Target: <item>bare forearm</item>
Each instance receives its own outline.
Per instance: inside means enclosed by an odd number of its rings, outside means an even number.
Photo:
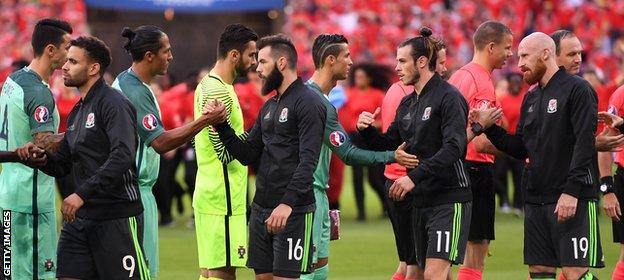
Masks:
[[[15,152],[4,151],[0,151],[0,162],[21,162],[21,161],[17,153]]]
[[[183,145],[189,141],[198,133],[205,127],[200,121],[196,120],[180,127],[170,130],[166,131],[161,135],[152,141],[151,145],[159,154],[163,154],[167,152],[177,148]]]
[[[611,176],[612,174],[612,165],[613,161],[612,156],[610,152],[598,152],[598,161],[599,167],[600,177]]]

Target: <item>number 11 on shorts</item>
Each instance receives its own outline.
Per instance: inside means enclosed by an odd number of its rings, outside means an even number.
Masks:
[[[445,252],[448,253],[449,251],[450,235],[450,231],[444,231],[445,245]],[[436,231],[437,237],[437,252],[441,252],[442,235],[442,231]]]

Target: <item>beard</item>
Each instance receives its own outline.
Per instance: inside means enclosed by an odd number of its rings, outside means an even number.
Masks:
[[[523,79],[527,84],[532,85],[538,83],[546,72],[546,66],[544,62],[540,61],[538,61],[535,66],[534,69],[530,69],[530,71],[527,71],[523,72]]]
[[[270,72],[268,76],[263,78],[264,81],[263,84],[261,92],[262,95],[265,96],[272,92],[272,91],[277,89],[282,83],[284,78],[283,74],[277,69],[277,65],[276,63],[274,69]]]
[[[83,72],[76,76],[70,76],[66,78],[64,78],[64,85],[67,87],[79,87],[83,85],[87,82],[88,78],[86,72]]]
[[[414,77],[410,80],[405,82],[404,84],[407,85],[415,85],[420,79],[420,74],[417,70],[414,74]]]

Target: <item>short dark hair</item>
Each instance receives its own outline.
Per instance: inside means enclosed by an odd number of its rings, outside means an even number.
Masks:
[[[142,61],[145,54],[149,51],[156,54],[161,47],[163,47],[160,40],[165,34],[163,30],[158,27],[151,25],[138,26],[133,30],[128,27],[124,27],[121,34],[123,37],[127,38],[127,42],[123,47],[132,57],[132,61]]]
[[[218,58],[223,58],[227,57],[228,52],[232,50],[238,50],[242,54],[247,44],[252,41],[256,42],[259,38],[257,34],[251,29],[239,23],[235,23],[226,26],[223,32],[220,36],[218,44],[217,54]]]
[[[477,50],[483,50],[487,44],[493,42],[497,44],[501,43],[505,36],[506,35],[512,35],[511,29],[502,23],[495,21],[486,21],[479,26],[475,32],[473,36],[473,43]]]
[[[344,36],[340,34],[321,34],[315,38],[312,49],[312,55],[314,63],[316,70],[322,67],[326,58],[331,55],[336,57],[343,50],[340,45],[343,44],[348,44],[348,40]]]
[[[560,55],[561,50],[560,49],[560,45],[562,40],[566,38],[570,38],[575,37],[577,36],[571,31],[563,29],[561,29],[552,33],[550,36],[553,40],[555,42],[556,50],[556,55]]]
[[[420,29],[420,36],[408,39],[400,44],[399,47],[400,48],[407,46],[411,46],[411,56],[415,62],[419,57],[423,56],[427,57],[429,61],[428,66],[429,70],[435,71],[437,62],[437,53],[439,49],[439,40],[431,38],[432,30],[426,27]]]
[[[258,51],[266,47],[271,47],[271,53],[272,57],[284,56],[288,59],[289,69],[295,70],[297,66],[297,52],[294,45],[290,39],[286,35],[282,34],[272,35],[263,37],[258,41],[257,45]]]
[[[64,34],[70,34],[74,31],[68,22],[53,18],[46,18],[38,21],[34,28],[32,36],[31,43],[33,50],[34,56],[38,57],[42,55],[46,46],[51,44],[58,48],[62,42]]]
[[[78,47],[85,50],[89,59],[96,62],[96,63],[100,64],[100,75],[102,75],[110,64],[112,60],[109,47],[101,40],[99,38],[91,36],[81,36],[71,41],[71,46]]]

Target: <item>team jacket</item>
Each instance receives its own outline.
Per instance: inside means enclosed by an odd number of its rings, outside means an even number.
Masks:
[[[273,208],[282,203],[291,206],[295,212],[309,212],[315,209],[314,205],[315,201],[312,189],[314,179],[313,174],[317,164],[322,143],[326,117],[326,110],[319,96],[304,85],[301,79],[297,79],[283,93],[268,100],[263,106],[254,125],[251,129],[246,139],[239,138],[231,127],[226,123],[215,126],[221,140],[230,154],[246,166],[260,159],[256,180],[256,191],[253,203],[265,208]]]
[[[522,184],[526,193],[525,198],[526,203],[539,204],[556,203],[563,192],[581,199],[597,199],[597,154],[594,135],[597,127],[597,95],[588,82],[581,78],[566,73],[561,67],[544,87],[535,87],[526,94],[521,107],[521,113],[515,135],[508,135],[504,129],[495,125],[484,131],[496,148],[520,160],[528,159],[523,173]]]
[[[114,219],[128,217],[142,213],[143,207],[140,199],[137,181],[135,159],[137,145],[136,120],[136,112],[130,101],[119,92],[107,85],[101,78],[92,87],[84,99],[79,100],[68,116],[67,129],[59,149],[55,154],[48,154],[48,159],[46,165],[40,169],[47,174],[56,177],[63,177],[71,172],[72,179],[76,188],[75,193],[84,200],[84,205],[77,211],[76,216],[87,219]]]
[[[375,150],[395,150],[402,142],[406,142],[406,152],[416,155],[420,159],[419,167],[409,170],[407,175],[415,184],[414,193],[416,207],[425,207],[449,203],[472,201],[472,196],[467,175],[464,169],[463,160],[465,158],[467,141],[465,130],[467,122],[468,107],[466,102],[459,91],[441,78],[438,74],[434,74],[419,94],[411,94],[405,97],[398,106],[395,118],[385,134],[381,134],[377,129],[372,126],[359,132]]]

